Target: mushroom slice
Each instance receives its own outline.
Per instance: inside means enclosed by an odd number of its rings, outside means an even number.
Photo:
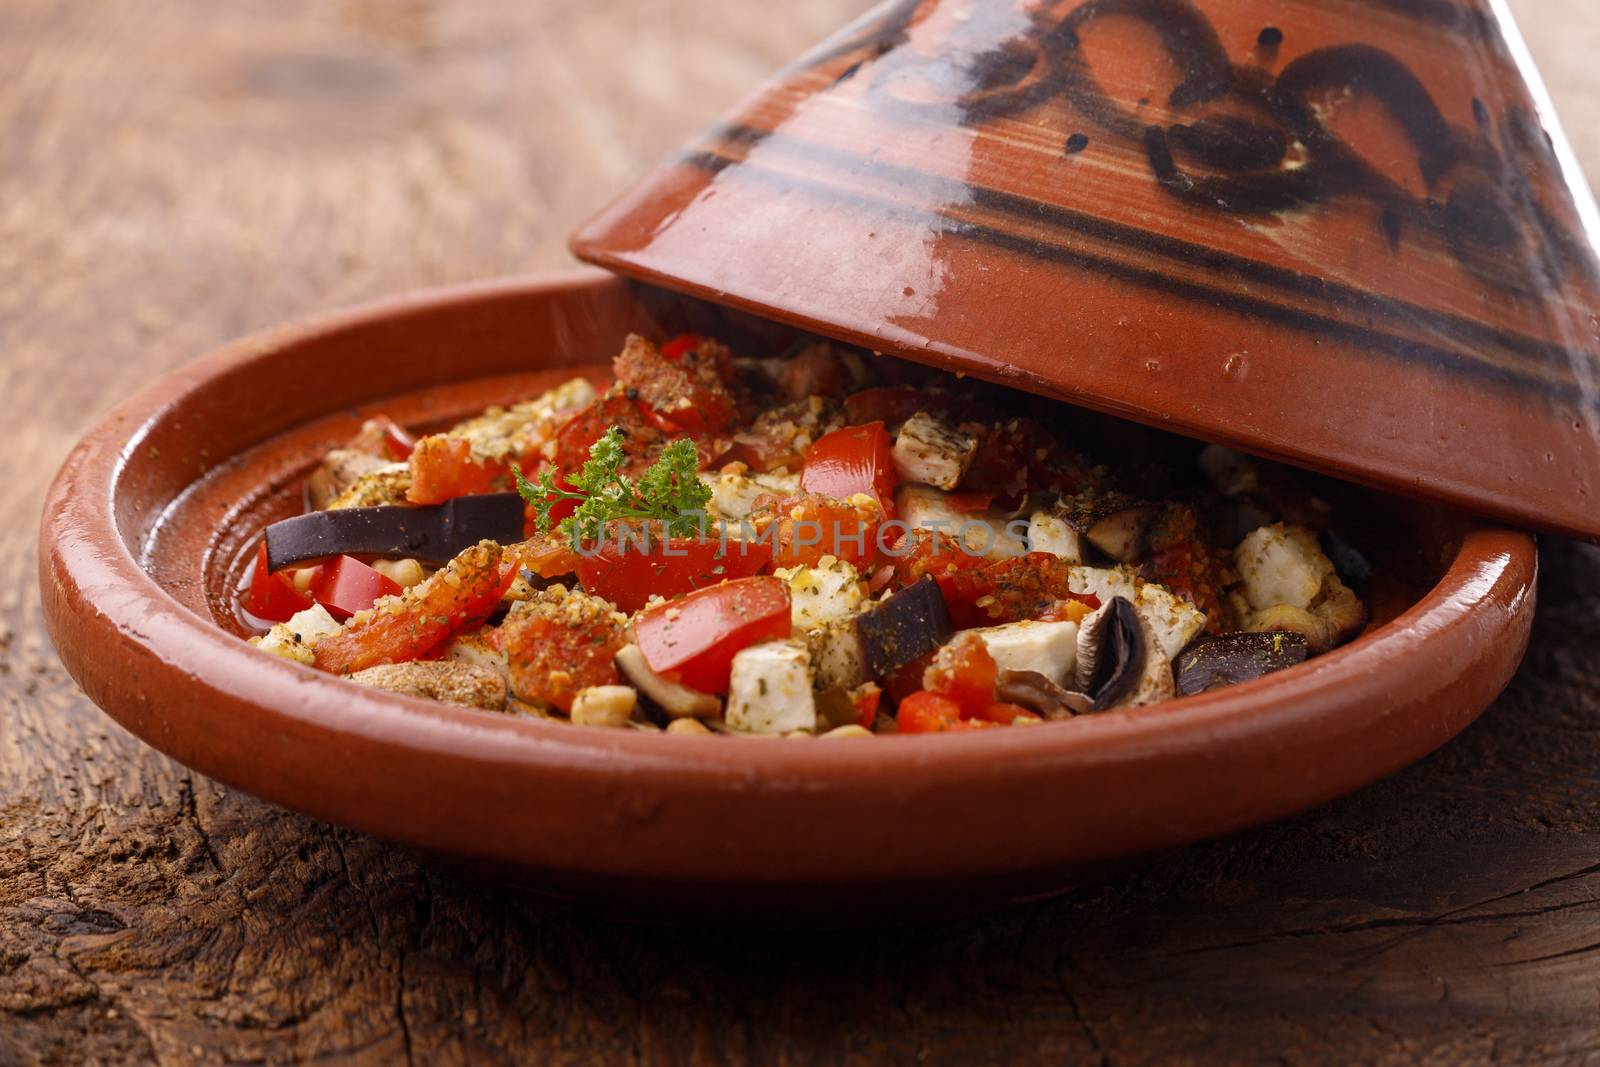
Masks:
[[[1291,632],[1304,636],[1311,655],[1322,654],[1352,639],[1360,633],[1368,618],[1365,606],[1352,590],[1335,576],[1329,575],[1315,601],[1307,609],[1281,604],[1250,613],[1246,619],[1245,630],[1256,633]]]
[[[1192,695],[1249,681],[1304,662],[1308,653],[1307,641],[1302,634],[1290,632],[1236,632],[1204,638],[1182,653],[1178,659],[1175,674],[1176,690],[1182,696]]]
[[[1001,670],[997,678],[996,697],[1000,700],[1021,706],[1049,720],[1065,719],[1094,710],[1094,702],[1085,694],[1067,690],[1042,673],[1029,670]]]
[[[716,718],[722,713],[722,703],[716,696],[681,685],[655,673],[649,666],[637,644],[624,645],[616,654],[614,660],[619,670],[638,691],[640,696],[646,703],[655,707],[667,718]]]
[[[1076,685],[1094,701],[1092,710],[1099,711],[1121,706],[1134,706],[1155,703],[1176,695],[1172,671],[1147,620],[1124,597],[1115,597],[1083,622],[1078,635]]]
[[[1117,562],[1127,563],[1136,560],[1143,550],[1145,534],[1157,510],[1157,506],[1117,491],[1090,490],[1060,501],[1054,510],[1054,515],[1089,543]]]

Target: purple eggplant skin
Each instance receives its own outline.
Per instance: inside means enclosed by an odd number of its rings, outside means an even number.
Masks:
[[[433,564],[445,564],[461,552],[485,539],[512,545],[524,539],[524,502],[516,492],[465,496],[432,506],[380,506],[313,512],[271,524],[266,531],[268,566],[271,571],[299,562],[339,555],[399,558],[409,557]]]
[[[1287,632],[1237,632],[1202,638],[1180,653],[1175,664],[1175,682],[1179,696],[1193,695],[1249,681],[1303,663],[1307,657],[1307,644],[1303,635]]]
[[[856,619],[855,627],[862,644],[867,678],[882,678],[900,667],[934,651],[952,638],[953,630],[947,605],[936,581],[931,576],[923,579],[895,593]]]

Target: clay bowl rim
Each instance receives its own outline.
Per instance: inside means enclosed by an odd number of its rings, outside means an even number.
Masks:
[[[513,845],[480,836],[441,842],[434,828],[409,826],[380,807],[337,795],[305,795],[294,776],[277,785],[254,769],[241,769],[239,752],[215,751],[183,729],[171,730],[160,706],[175,701],[201,702],[245,713],[245,729],[268,728],[286,737],[318,736],[442,776],[474,768],[488,779],[538,770],[556,787],[592,775],[621,775],[638,795],[827,794],[843,791],[900,803],[933,781],[947,787],[1005,789],[1003,780],[1040,782],[1100,764],[1169,766],[1174,759],[1205,760],[1238,746],[1281,747],[1289,736],[1358,738],[1394,709],[1362,710],[1363,696],[1411,681],[1413,702],[1437,699],[1442,686],[1421,679],[1447,662],[1478,667],[1503,643],[1496,693],[1522,659],[1538,563],[1532,535],[1487,524],[1472,524],[1437,584],[1399,616],[1339,650],[1270,678],[1149,708],[1122,710],[1060,724],[947,736],[893,737],[857,744],[764,742],[589,729],[494,715],[368,689],[253,650],[164,591],[130,550],[116,518],[118,494],[129,456],[151,429],[221,374],[272,361],[279,351],[352,327],[493,298],[532,299],[622,282],[600,270],[582,269],[432,290],[366,304],[235,341],[159,379],[108,413],[73,449],[51,488],[39,533],[40,578],[46,621],[63,662],[95,702],[144,740],[198,770],[289,807],[414,846],[517,863],[525,858]],[[1094,859],[1130,854],[1277,818],[1348,793],[1419,758],[1448,740],[1490,702],[1473,691],[1474,707],[1452,710],[1430,744],[1376,758],[1360,774],[1343,771],[1248,814],[1226,813],[1200,835],[1177,830],[1158,842],[1133,840]],[[994,864],[947,861],[931,874],[984,873]],[[613,856],[595,865],[603,873],[629,873]],[[1049,859],[1042,855],[1020,858],[1018,869]],[[712,880],[728,872],[703,869]]]

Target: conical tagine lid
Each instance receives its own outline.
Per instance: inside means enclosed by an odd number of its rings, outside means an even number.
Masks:
[[[1600,538],[1600,268],[1595,257],[1596,213],[1509,18],[1478,0],[905,0],[878,9],[796,62],[576,234],[577,255],[625,274],[851,341],[1299,464],[1537,527]]]

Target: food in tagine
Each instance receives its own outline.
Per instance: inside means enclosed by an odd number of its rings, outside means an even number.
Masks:
[[[259,649],[367,686],[483,709],[596,726],[704,734],[854,737],[1015,727],[1145,705],[1259,678],[1349,641],[1366,623],[1360,556],[1329,533],[1330,511],[1284,469],[1213,446],[1183,445],[1086,412],[818,341],[773,358],[738,358],[720,342],[687,334],[660,345],[633,335],[613,362],[616,381],[601,392],[583,378],[420,438],[381,417],[327,457],[308,483],[308,513],[268,527],[239,595]]]

